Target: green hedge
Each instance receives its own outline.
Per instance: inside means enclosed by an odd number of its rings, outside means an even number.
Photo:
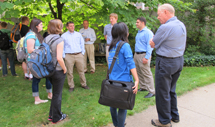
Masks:
[[[184,66],[193,66],[191,67],[195,66],[197,67],[204,66],[215,66],[215,55],[204,56],[206,55],[201,56],[197,55],[198,56],[193,56],[186,58],[184,58]],[[154,67],[155,65],[155,60],[152,60],[151,63],[151,67]]]
[[[210,55],[208,56],[194,56],[187,58],[184,59],[184,66],[198,66],[196,67],[203,66],[214,66],[215,64],[215,55]]]

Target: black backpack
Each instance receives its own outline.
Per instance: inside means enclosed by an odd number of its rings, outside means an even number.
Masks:
[[[0,31],[0,49],[5,50],[10,49],[8,48],[12,47],[12,43],[8,41],[10,40],[8,34],[6,33],[2,33],[4,32]]]

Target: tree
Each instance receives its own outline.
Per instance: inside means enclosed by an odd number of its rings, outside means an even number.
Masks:
[[[150,0],[152,1],[146,0],[6,0],[0,4],[0,15],[5,11],[4,20],[10,22],[12,22],[7,19],[14,17],[28,16],[31,18],[36,17],[40,19],[44,22],[44,26],[47,26],[49,20],[52,19],[57,18],[62,20],[64,24],[68,21],[73,21],[76,25],[77,29],[79,29],[81,24],[83,20],[88,19],[91,25],[94,29],[99,30],[97,28],[105,25],[109,23],[109,14],[113,12],[119,14],[119,21],[125,22],[129,27],[130,35],[134,36],[137,31],[135,23],[137,18],[141,16],[145,17],[147,20],[147,26],[150,28],[158,27],[159,23],[155,16],[151,15],[154,11],[156,12],[159,4],[166,3],[171,3],[176,9],[181,11],[190,10],[188,3],[183,3],[182,1],[174,0]],[[146,3],[145,6],[149,7],[149,11],[144,12],[140,9],[138,9],[132,4],[137,2],[142,2]],[[102,39],[104,39],[101,30],[97,32],[97,36]],[[97,26],[93,25],[96,24]]]
[[[213,0],[206,0],[208,1],[202,0],[183,0],[186,2],[192,2],[192,4],[191,8],[196,10],[195,12],[187,13],[186,15],[182,15],[181,17],[187,27],[188,39],[188,41],[187,41],[189,45],[193,45],[199,47],[200,51],[205,54],[208,55],[215,55],[215,43],[214,45],[215,37],[214,33],[215,29],[215,12],[214,14],[215,8],[215,1]]]

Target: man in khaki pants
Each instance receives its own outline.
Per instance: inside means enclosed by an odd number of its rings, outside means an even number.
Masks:
[[[85,27],[79,30],[81,31],[79,31],[82,35],[85,41],[85,48],[84,63],[84,72],[87,73],[87,57],[88,57],[90,64],[90,68],[91,68],[90,70],[92,75],[95,71],[95,63],[94,48],[94,44],[93,44],[96,39],[96,35],[94,30],[92,28],[88,27],[89,25],[89,24],[88,20],[84,20],[83,23],[83,27]]]
[[[66,32],[61,36],[64,40],[64,52],[65,62],[67,69],[68,72],[67,73],[68,84],[70,88],[69,89],[70,92],[74,91],[74,87],[75,85],[73,79],[73,68],[75,64],[80,77],[80,80],[82,88],[86,89],[90,89],[89,88],[86,83],[86,80],[84,70],[84,52],[85,54],[84,41],[82,35],[78,32],[74,31],[75,26],[73,22],[69,21],[71,22],[67,22],[66,26],[67,26],[68,31]]]
[[[134,59],[137,70],[139,81],[140,89],[137,91],[146,91],[150,92],[143,98],[149,98],[154,96],[155,95],[154,82],[153,76],[150,68],[151,56],[152,51],[153,49],[149,44],[150,39],[154,36],[153,35],[152,31],[148,29],[145,25],[146,25],[146,19],[142,17],[138,18],[137,17],[136,25],[138,29],[139,29],[135,39],[136,43],[135,44],[135,52]]]
[[[106,51],[106,59],[108,65],[109,48],[110,44],[111,44],[112,38],[111,31],[114,24],[117,23],[118,17],[119,16],[115,13],[111,13],[109,17],[110,19],[110,24],[107,24],[104,28],[104,34],[103,32],[106,42],[107,40]]]

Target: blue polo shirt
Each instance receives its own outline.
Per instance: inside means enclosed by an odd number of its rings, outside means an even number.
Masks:
[[[184,53],[185,48],[186,44],[186,40],[187,34],[185,25],[179,20],[178,20],[176,16],[171,18],[166,22],[167,23],[161,25],[157,31],[153,39],[154,44],[155,42],[156,54],[163,56],[170,57],[178,57],[183,55]]]
[[[117,58],[113,68],[111,74],[109,74],[109,79],[114,80],[120,81],[124,81],[128,82],[133,81],[133,79],[130,73],[130,70],[134,68],[136,68],[133,58],[133,56],[131,48],[129,44],[127,43],[125,43],[121,48],[120,50]],[[110,68],[112,61],[116,51],[117,47],[119,43],[119,42],[115,45],[117,46],[113,48],[109,51],[108,64],[108,68]]]
[[[135,52],[146,52],[145,58],[148,59],[151,57],[152,52],[153,48],[151,48],[151,46],[149,44],[150,39],[153,38],[153,34],[154,35],[152,31],[150,30],[145,26],[142,30],[138,30],[138,32],[135,38],[136,43],[135,44]]]

